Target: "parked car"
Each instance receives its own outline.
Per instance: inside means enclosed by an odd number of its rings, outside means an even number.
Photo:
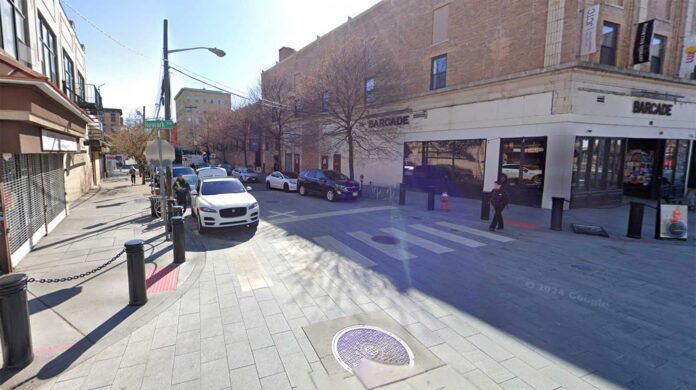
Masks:
[[[187,206],[191,206],[191,202],[193,193],[195,193],[197,184],[199,179],[197,175],[193,174],[189,174],[187,175],[183,175],[183,177],[189,185],[191,190],[187,195]]]
[[[297,191],[298,177],[297,173],[291,172],[284,172],[276,171],[267,176],[266,181],[266,185],[268,189],[282,189],[287,192],[292,191]]]
[[[196,175],[196,173],[193,169],[189,167],[180,166],[176,166],[172,168],[172,174],[174,178],[178,177],[179,174],[186,175]]]
[[[252,188],[246,187],[237,179],[225,177],[214,177],[199,180],[194,194],[192,191],[192,213],[196,217],[200,234],[204,234],[211,228],[216,228],[234,226],[247,226],[253,228],[258,227],[260,211],[258,203],[254,196],[248,193]]]
[[[198,168],[197,173],[199,179],[211,178],[212,177],[226,177],[228,176],[226,171],[222,168],[214,167],[207,167],[203,168]]]
[[[360,187],[359,183],[336,171],[330,170],[311,169],[300,172],[298,183],[300,195],[315,194],[323,196],[329,201],[334,201],[339,198],[352,199],[360,197]]]
[[[258,182],[259,180],[258,174],[252,169],[243,167],[237,167],[232,172],[232,176],[238,179],[243,182]]]
[[[523,182],[528,184],[530,183],[538,185],[543,182],[543,171],[537,167],[533,166],[522,166]],[[506,181],[510,180],[516,182],[519,180],[519,176],[520,164],[503,164],[501,170],[501,180]]]
[[[230,175],[231,177],[232,171],[234,168],[231,164],[225,163],[221,164],[218,167],[225,169],[229,177]]]

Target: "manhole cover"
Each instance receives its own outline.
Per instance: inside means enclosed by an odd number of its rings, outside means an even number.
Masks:
[[[399,241],[398,239],[392,236],[382,235],[372,236],[372,240],[378,243],[392,245],[396,245]]]
[[[581,271],[588,272],[592,271],[592,268],[586,265],[580,264],[574,264],[570,266]]]
[[[352,369],[363,359],[367,359],[384,364],[403,366],[413,366],[414,362],[413,353],[406,343],[392,333],[377,327],[359,325],[345,328],[337,333],[334,337],[332,343],[332,348],[333,354],[337,361],[348,371],[352,373]]]

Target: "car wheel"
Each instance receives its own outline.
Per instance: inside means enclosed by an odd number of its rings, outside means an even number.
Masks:
[[[285,183],[283,188],[285,192],[289,192],[289,185],[286,183]]]
[[[305,196],[306,194],[306,190],[304,185],[301,185],[299,188],[299,193],[301,196]]]
[[[333,202],[335,199],[336,194],[335,193],[333,190],[328,190],[326,193],[326,199],[331,202]]]
[[[271,186],[270,181],[267,181],[266,184],[267,189],[270,190],[271,190]]]
[[[200,216],[198,216],[198,229],[200,234],[203,235],[207,233],[207,228],[204,227],[201,220]]]

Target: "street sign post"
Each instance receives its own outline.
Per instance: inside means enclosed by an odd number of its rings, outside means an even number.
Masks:
[[[145,157],[150,161],[157,159],[159,167],[160,203],[162,212],[161,215],[165,225],[170,223],[165,212],[166,208],[166,198],[171,195],[171,186],[167,179],[171,177],[171,173],[165,169],[165,165],[171,169],[171,165],[175,158],[175,153],[174,149],[168,141],[161,139],[160,129],[173,129],[173,122],[170,120],[145,120],[142,125],[146,129],[157,129],[157,140],[149,143],[146,147]]]

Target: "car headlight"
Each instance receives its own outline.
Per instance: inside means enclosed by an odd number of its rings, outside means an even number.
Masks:
[[[251,203],[249,206],[249,209],[254,209],[258,207],[258,202],[253,202],[255,203]]]
[[[201,206],[200,211],[211,213],[217,213],[217,210],[207,207],[202,207]]]
[[[346,187],[342,185],[337,185],[336,188],[341,191],[346,191],[347,187]]]

